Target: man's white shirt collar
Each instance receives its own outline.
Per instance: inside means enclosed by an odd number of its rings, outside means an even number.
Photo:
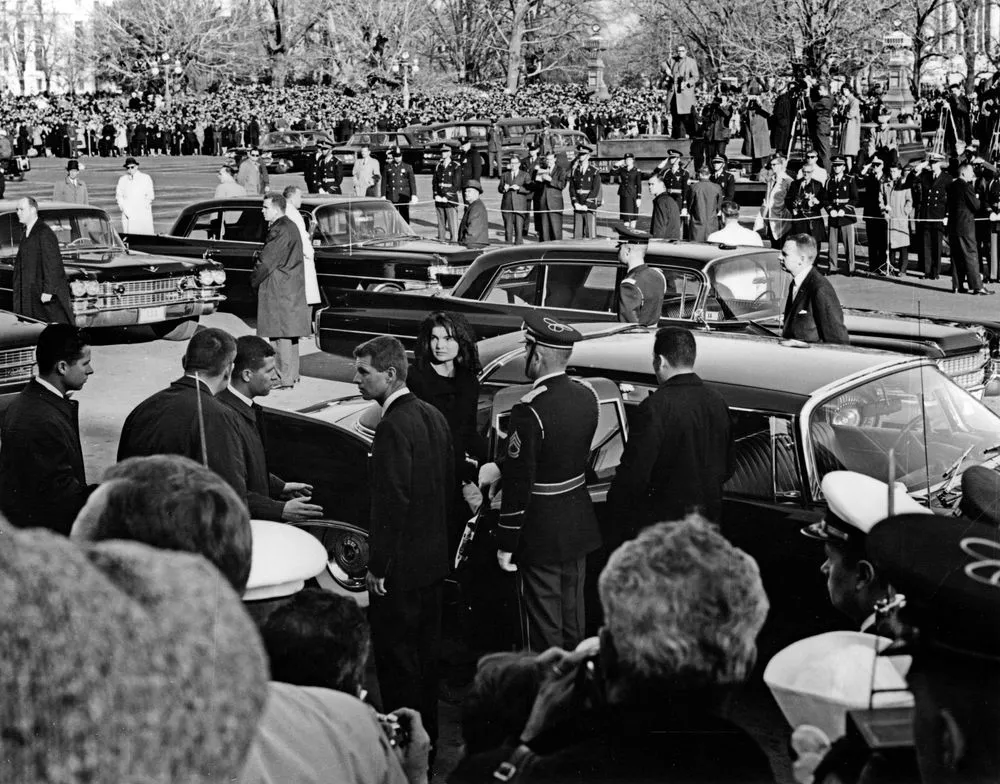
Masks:
[[[35,379],[39,384],[50,391],[58,397],[64,399],[69,396],[65,395],[50,383],[44,379],[36,375]]]
[[[382,409],[383,415],[394,400],[408,393],[409,391],[405,385],[393,393],[386,399],[382,405]]]
[[[248,407],[252,407],[253,405],[252,399],[245,396],[241,393],[233,386],[229,384],[228,390]]]
[[[802,270],[793,277],[794,284],[793,287],[793,296],[798,293],[805,279],[813,268],[810,265]]]

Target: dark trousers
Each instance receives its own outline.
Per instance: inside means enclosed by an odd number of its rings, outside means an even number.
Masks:
[[[673,119],[673,138],[678,139],[686,137],[694,138],[696,129],[696,124],[694,112],[689,112],[685,114],[674,114]]]
[[[563,231],[563,216],[562,211],[546,211],[549,209],[543,206],[542,222],[541,227],[541,237],[542,241],[561,240]]]
[[[886,266],[888,255],[888,224],[883,218],[865,218],[869,258],[869,272],[874,273]]]
[[[823,168],[830,171],[830,160],[831,136],[829,132],[814,135],[811,139],[814,151],[818,154],[819,161]]]
[[[918,260],[921,268],[927,278],[932,279],[938,278],[940,273],[943,234],[943,225],[938,222],[918,222]]]
[[[596,215],[594,211],[589,209],[585,211],[574,210],[574,238],[592,238],[596,237]]]
[[[438,231],[438,239],[452,241],[456,239],[457,214],[457,206],[451,206],[443,207],[441,204],[436,204],[436,211]]]
[[[972,291],[977,291],[983,288],[979,267],[978,251],[973,229],[968,231],[960,230],[949,231],[949,242],[951,258],[952,289],[961,290],[967,287]]]
[[[890,251],[890,261],[896,268],[900,276],[905,275],[907,271],[909,263],[909,246],[895,248]]]
[[[383,712],[389,712],[401,707],[410,707],[419,711],[432,743],[436,743],[438,731],[438,691],[443,591],[443,582],[437,582],[428,587],[408,590],[390,588],[384,597],[371,596],[369,611],[372,641]]]
[[[803,233],[811,235],[815,240],[817,248],[817,255],[819,254],[826,231],[822,217],[816,217],[812,218],[796,218],[792,224],[792,233]]]
[[[506,243],[523,244],[523,236],[526,217],[524,213],[515,213],[505,212],[502,214]]]
[[[854,223],[839,227],[830,225],[828,236],[828,252],[830,269],[853,273],[855,269],[855,250],[856,228]],[[844,245],[846,260],[846,271],[841,267],[839,261],[839,246],[841,239]]]
[[[518,564],[517,584],[522,647],[540,653],[551,647],[572,651],[584,637],[585,622],[584,603],[584,588],[586,572],[586,557],[553,564],[537,565]]]
[[[403,195],[401,196],[390,199],[402,218],[409,224],[410,219],[410,209],[409,205],[410,199],[410,195]],[[397,198],[402,200],[398,201],[397,202]]]

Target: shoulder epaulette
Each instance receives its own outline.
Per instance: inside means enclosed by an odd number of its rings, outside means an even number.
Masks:
[[[537,397],[544,392],[548,390],[547,386],[544,384],[534,388],[524,395],[519,401],[523,403],[530,403]]]

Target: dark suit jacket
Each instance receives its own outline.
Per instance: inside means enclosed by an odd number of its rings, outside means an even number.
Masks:
[[[469,180],[480,180],[482,176],[482,159],[478,150],[474,149],[461,153],[461,184],[463,189]]]
[[[454,483],[454,452],[447,421],[437,409],[408,392],[392,402],[376,429],[370,459],[371,487],[370,552],[369,570],[377,577],[385,577],[388,590],[407,590],[429,586],[445,578],[450,571],[448,541],[448,516]]]
[[[77,402],[59,397],[33,380],[16,397],[7,410],[0,434],[0,508],[12,524],[21,527],[43,527],[67,535],[77,514],[83,506],[91,489],[86,483],[84,463],[79,433]]]
[[[417,193],[417,184],[412,166],[406,163],[397,164],[393,162],[388,162],[385,167],[384,174],[380,182],[380,195],[387,198],[391,203],[408,203],[411,197]]]
[[[246,473],[247,502],[252,519],[281,521],[284,504],[279,498],[284,488],[284,481],[268,471],[265,447],[257,419],[258,406],[248,406],[228,389],[218,393],[217,400],[232,410],[236,415],[232,420],[242,447],[242,457]]]
[[[535,178],[541,189],[541,195],[539,206],[540,210],[551,210],[561,212],[564,207],[563,191],[567,182],[567,171],[557,162],[551,170],[551,180],[547,181]]]
[[[835,290],[828,280],[813,268],[808,274],[794,299],[791,298],[792,290],[790,287],[785,309],[782,334],[782,338],[792,338],[808,342],[817,342],[843,344],[849,344],[849,336],[844,323],[842,308]]]
[[[651,237],[666,239],[681,239],[681,224],[680,211],[676,201],[667,193],[661,193],[653,201],[653,209],[650,230]]]
[[[469,247],[477,247],[489,245],[489,229],[487,209],[483,201],[480,199],[467,205],[462,217],[458,231],[458,242]]]
[[[679,519],[697,507],[707,518],[720,522],[723,484],[733,473],[731,424],[727,405],[719,393],[705,386],[697,373],[674,376],[664,383],[639,406],[623,456],[609,491],[608,502],[612,520],[620,521],[621,527],[615,534],[629,538],[642,527],[656,522]]]
[[[192,376],[184,376],[139,404],[126,419],[121,432],[118,454],[119,461],[135,456],[145,456],[159,454],[174,454],[186,456],[202,464],[202,452],[199,431],[196,381]],[[208,467],[225,479],[244,500],[247,496],[246,475],[242,445],[237,434],[236,418],[232,410],[215,399],[203,382],[200,393],[204,422]]]
[[[976,214],[981,205],[974,189],[973,184],[961,179],[956,179],[948,186],[948,198],[949,232],[955,235],[965,234],[974,237],[976,227],[975,220]]]
[[[38,220],[20,244],[14,261],[13,276],[13,311],[49,323],[75,324],[70,298],[70,293],[57,238],[50,227]],[[42,293],[52,294],[53,299],[43,305],[41,298]]]

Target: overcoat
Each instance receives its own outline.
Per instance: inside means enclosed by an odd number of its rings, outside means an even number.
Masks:
[[[70,294],[57,238],[51,228],[39,219],[35,223],[26,237],[20,242],[13,266],[12,285],[12,308],[17,313],[49,323],[75,324]],[[54,298],[47,303],[41,302],[41,293],[51,294]]]
[[[258,298],[257,319],[257,334],[263,337],[276,338],[302,337],[311,334],[310,310],[305,298],[305,277],[301,236],[294,223],[285,215],[270,224],[264,245],[260,252],[260,258],[251,276],[251,284],[257,291]]]

